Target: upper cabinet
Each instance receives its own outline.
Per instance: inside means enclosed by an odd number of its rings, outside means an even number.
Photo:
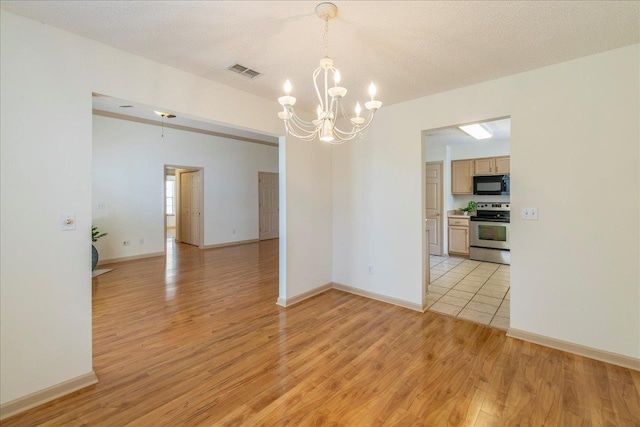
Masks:
[[[495,168],[496,174],[504,175],[505,174],[510,174],[510,156],[504,156],[502,157],[496,157],[495,160]]]
[[[474,159],[474,175],[491,175],[493,170],[495,167],[495,158],[482,158],[480,159]]]
[[[474,160],[470,159],[468,160],[459,160],[451,162],[452,186],[452,194],[473,194]]]
[[[510,156],[503,156],[501,157],[484,158],[474,159],[474,175],[501,175],[510,173]]]
[[[510,174],[510,156],[502,156],[500,157],[484,158],[460,160],[451,161],[451,177],[452,181],[451,190],[452,194],[456,195],[473,194],[473,177],[483,175],[499,175]]]

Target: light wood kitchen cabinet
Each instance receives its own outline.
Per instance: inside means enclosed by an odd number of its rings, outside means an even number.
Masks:
[[[452,194],[473,194],[473,173],[474,161],[471,159],[467,160],[457,160],[451,162],[452,190]]]
[[[503,157],[496,157],[495,160],[495,169],[496,173],[501,175],[504,174],[510,174],[510,156],[505,156]]]
[[[479,158],[474,160],[474,175],[501,175],[510,173],[510,156],[501,156],[503,157]]]
[[[451,253],[467,255],[469,254],[469,219],[465,218],[449,218],[448,235],[448,252]]]
[[[481,158],[474,160],[474,175],[491,175],[494,168],[494,162],[495,164],[494,158]]]

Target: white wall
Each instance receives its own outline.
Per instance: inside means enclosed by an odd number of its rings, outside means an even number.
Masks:
[[[512,208],[517,213],[524,207],[539,207],[539,221],[522,221],[516,213],[512,222],[511,327],[636,358],[640,357],[640,253],[639,249],[640,173],[640,89],[640,46],[634,45],[512,76],[383,108],[377,113],[376,124],[367,140],[341,147],[333,152],[334,224],[333,267],[335,281],[421,304],[422,222],[422,131],[511,115]],[[593,204],[601,199],[615,201],[614,209],[596,209]],[[374,263],[376,274],[367,275],[367,263]]]
[[[332,282],[332,260],[331,256],[332,238],[332,195],[331,158],[332,146],[315,141],[309,142],[288,138],[285,143],[286,151],[286,190],[287,199],[286,214],[286,233],[287,255],[286,266],[281,266],[281,270],[287,270],[286,293],[280,292],[279,303],[284,305],[292,298],[318,287]]]
[[[109,235],[95,243],[102,260],[164,252],[164,164],[204,168],[204,245],[209,245],[255,239],[259,238],[258,215],[258,172],[278,172],[278,148],[276,147],[167,128],[162,138],[157,126],[102,116],[93,115],[93,223]],[[104,203],[106,209],[97,209],[98,203]],[[132,242],[129,246],[122,246],[125,240]],[[144,238],[144,245],[138,242]]]
[[[283,126],[275,113],[282,108],[273,100],[267,100],[106,46],[2,10],[0,32],[3,53],[0,57],[1,186],[0,333],[0,395],[2,404],[92,371],[91,315],[90,230],[92,219],[92,91],[175,112],[191,118],[204,118],[226,125],[277,136],[283,134]],[[319,278],[307,277],[302,289],[309,283],[325,282],[331,265],[322,258],[330,258],[331,238],[303,243],[303,235],[331,235],[329,207],[300,219],[291,230],[299,235],[289,236],[299,246],[292,256],[286,250],[287,242],[281,242],[281,262],[286,264],[285,274],[280,274],[282,295],[287,293],[287,283],[296,288],[303,271],[318,272]],[[306,205],[306,200],[282,200],[281,213],[286,223],[286,208],[302,213],[331,198],[329,161],[322,160],[307,169],[302,164],[291,177],[301,183],[318,182],[319,201]],[[60,231],[61,213],[76,213],[77,231]],[[288,157],[284,146],[279,149],[288,162],[317,161],[294,149]],[[280,177],[285,176],[281,163]],[[288,274],[299,274],[287,280]]]

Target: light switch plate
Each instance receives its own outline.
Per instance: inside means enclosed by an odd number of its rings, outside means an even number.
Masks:
[[[61,217],[61,230],[64,231],[75,230],[76,228],[76,218],[75,214],[62,214]]]

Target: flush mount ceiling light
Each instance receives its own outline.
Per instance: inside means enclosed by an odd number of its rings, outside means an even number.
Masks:
[[[493,135],[486,125],[479,123],[481,124],[476,124],[461,126],[458,128],[478,140],[487,139],[491,138]]]
[[[291,95],[291,82],[287,80],[284,87],[285,95],[277,99],[284,108],[278,115],[284,122],[287,133],[300,139],[307,140],[313,140],[317,137],[322,141],[334,144],[339,144],[353,139],[357,136],[363,137],[364,133],[371,124],[376,111],[381,107],[382,103],[374,99],[377,90],[372,82],[369,88],[370,101],[364,104],[369,111],[366,118],[360,117],[361,107],[359,101],[355,107],[355,117],[349,118],[345,113],[342,101],[347,92],[346,88],[339,86],[341,78],[340,73],[333,65],[333,61],[328,55],[328,21],[337,15],[339,9],[334,4],[325,2],[318,4],[315,10],[318,17],[325,21],[324,42],[324,56],[320,61],[320,65],[313,73],[314,86],[318,98],[317,119],[310,122],[301,119],[295,112],[293,107],[297,99]],[[336,124],[340,116],[350,129],[342,130]],[[329,74],[333,77],[334,87],[329,87]],[[319,88],[323,86],[323,92]]]

